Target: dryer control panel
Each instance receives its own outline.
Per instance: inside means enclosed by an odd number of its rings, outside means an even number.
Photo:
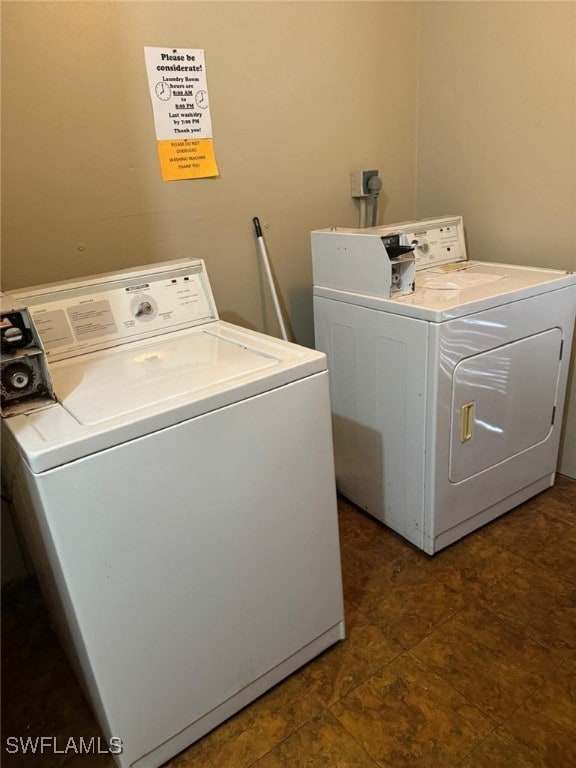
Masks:
[[[50,360],[54,361],[123,344],[128,342],[219,320],[203,260],[184,260],[86,278],[73,283],[60,283],[17,290],[9,293],[11,299],[27,307]]]
[[[335,228],[312,231],[311,236],[313,275],[314,285],[362,294],[378,296],[386,298],[412,293],[414,289],[415,272],[413,247],[402,227],[394,228],[373,227],[357,229],[351,228]]]
[[[415,263],[416,270],[419,270],[467,261],[467,257],[465,244],[463,220],[461,216],[424,219],[417,221],[405,222],[394,225],[394,228],[401,228],[406,234],[409,242],[414,247]]]
[[[400,299],[408,297],[415,289],[415,273],[421,270],[441,267],[443,271],[461,269],[467,258],[464,236],[463,220],[461,216],[444,217],[402,222],[391,225],[357,229],[351,228],[335,228],[312,231],[311,238],[314,286],[379,297]],[[393,238],[398,240],[398,247],[394,248]]]

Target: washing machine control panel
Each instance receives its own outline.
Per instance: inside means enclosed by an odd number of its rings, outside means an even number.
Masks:
[[[181,262],[170,262],[141,269],[84,279],[73,284],[56,284],[14,292],[20,302],[27,305],[32,319],[50,359],[57,360],[122,344],[128,342],[217,320],[218,316],[203,260],[188,260]]]

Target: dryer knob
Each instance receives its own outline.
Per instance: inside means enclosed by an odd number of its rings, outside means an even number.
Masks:
[[[411,245],[416,249],[422,252],[422,253],[426,253],[429,249],[429,247],[428,243],[424,242],[425,243],[421,243],[416,239],[415,239],[411,241]]]

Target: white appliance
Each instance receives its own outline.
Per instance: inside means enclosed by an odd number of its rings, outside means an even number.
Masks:
[[[124,751],[115,757],[122,768],[158,766],[345,635],[327,372],[324,354],[219,321],[203,261],[189,260],[13,292],[9,299],[27,307],[45,346],[58,403],[36,412],[2,419],[4,480],[10,488],[49,603],[79,677],[113,751],[121,739]]]
[[[431,555],[554,483],[576,307],[576,274],[558,271],[467,260],[462,217],[455,216],[367,229],[331,229],[312,232],[316,347],[327,354],[330,372],[337,484],[342,494]],[[393,262],[382,248],[377,259],[373,239],[387,237],[393,232],[403,232],[415,250],[416,278],[413,289],[393,294],[390,288]]]

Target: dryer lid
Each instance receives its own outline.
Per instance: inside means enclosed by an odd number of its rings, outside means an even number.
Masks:
[[[358,294],[321,287],[314,287],[314,296],[341,301],[380,311],[437,323],[443,322],[542,294],[568,288],[573,290],[576,285],[576,273],[550,269],[486,262],[468,261],[456,270],[450,267],[418,271],[416,278],[416,287],[413,293],[397,297],[384,299],[378,296]]]

